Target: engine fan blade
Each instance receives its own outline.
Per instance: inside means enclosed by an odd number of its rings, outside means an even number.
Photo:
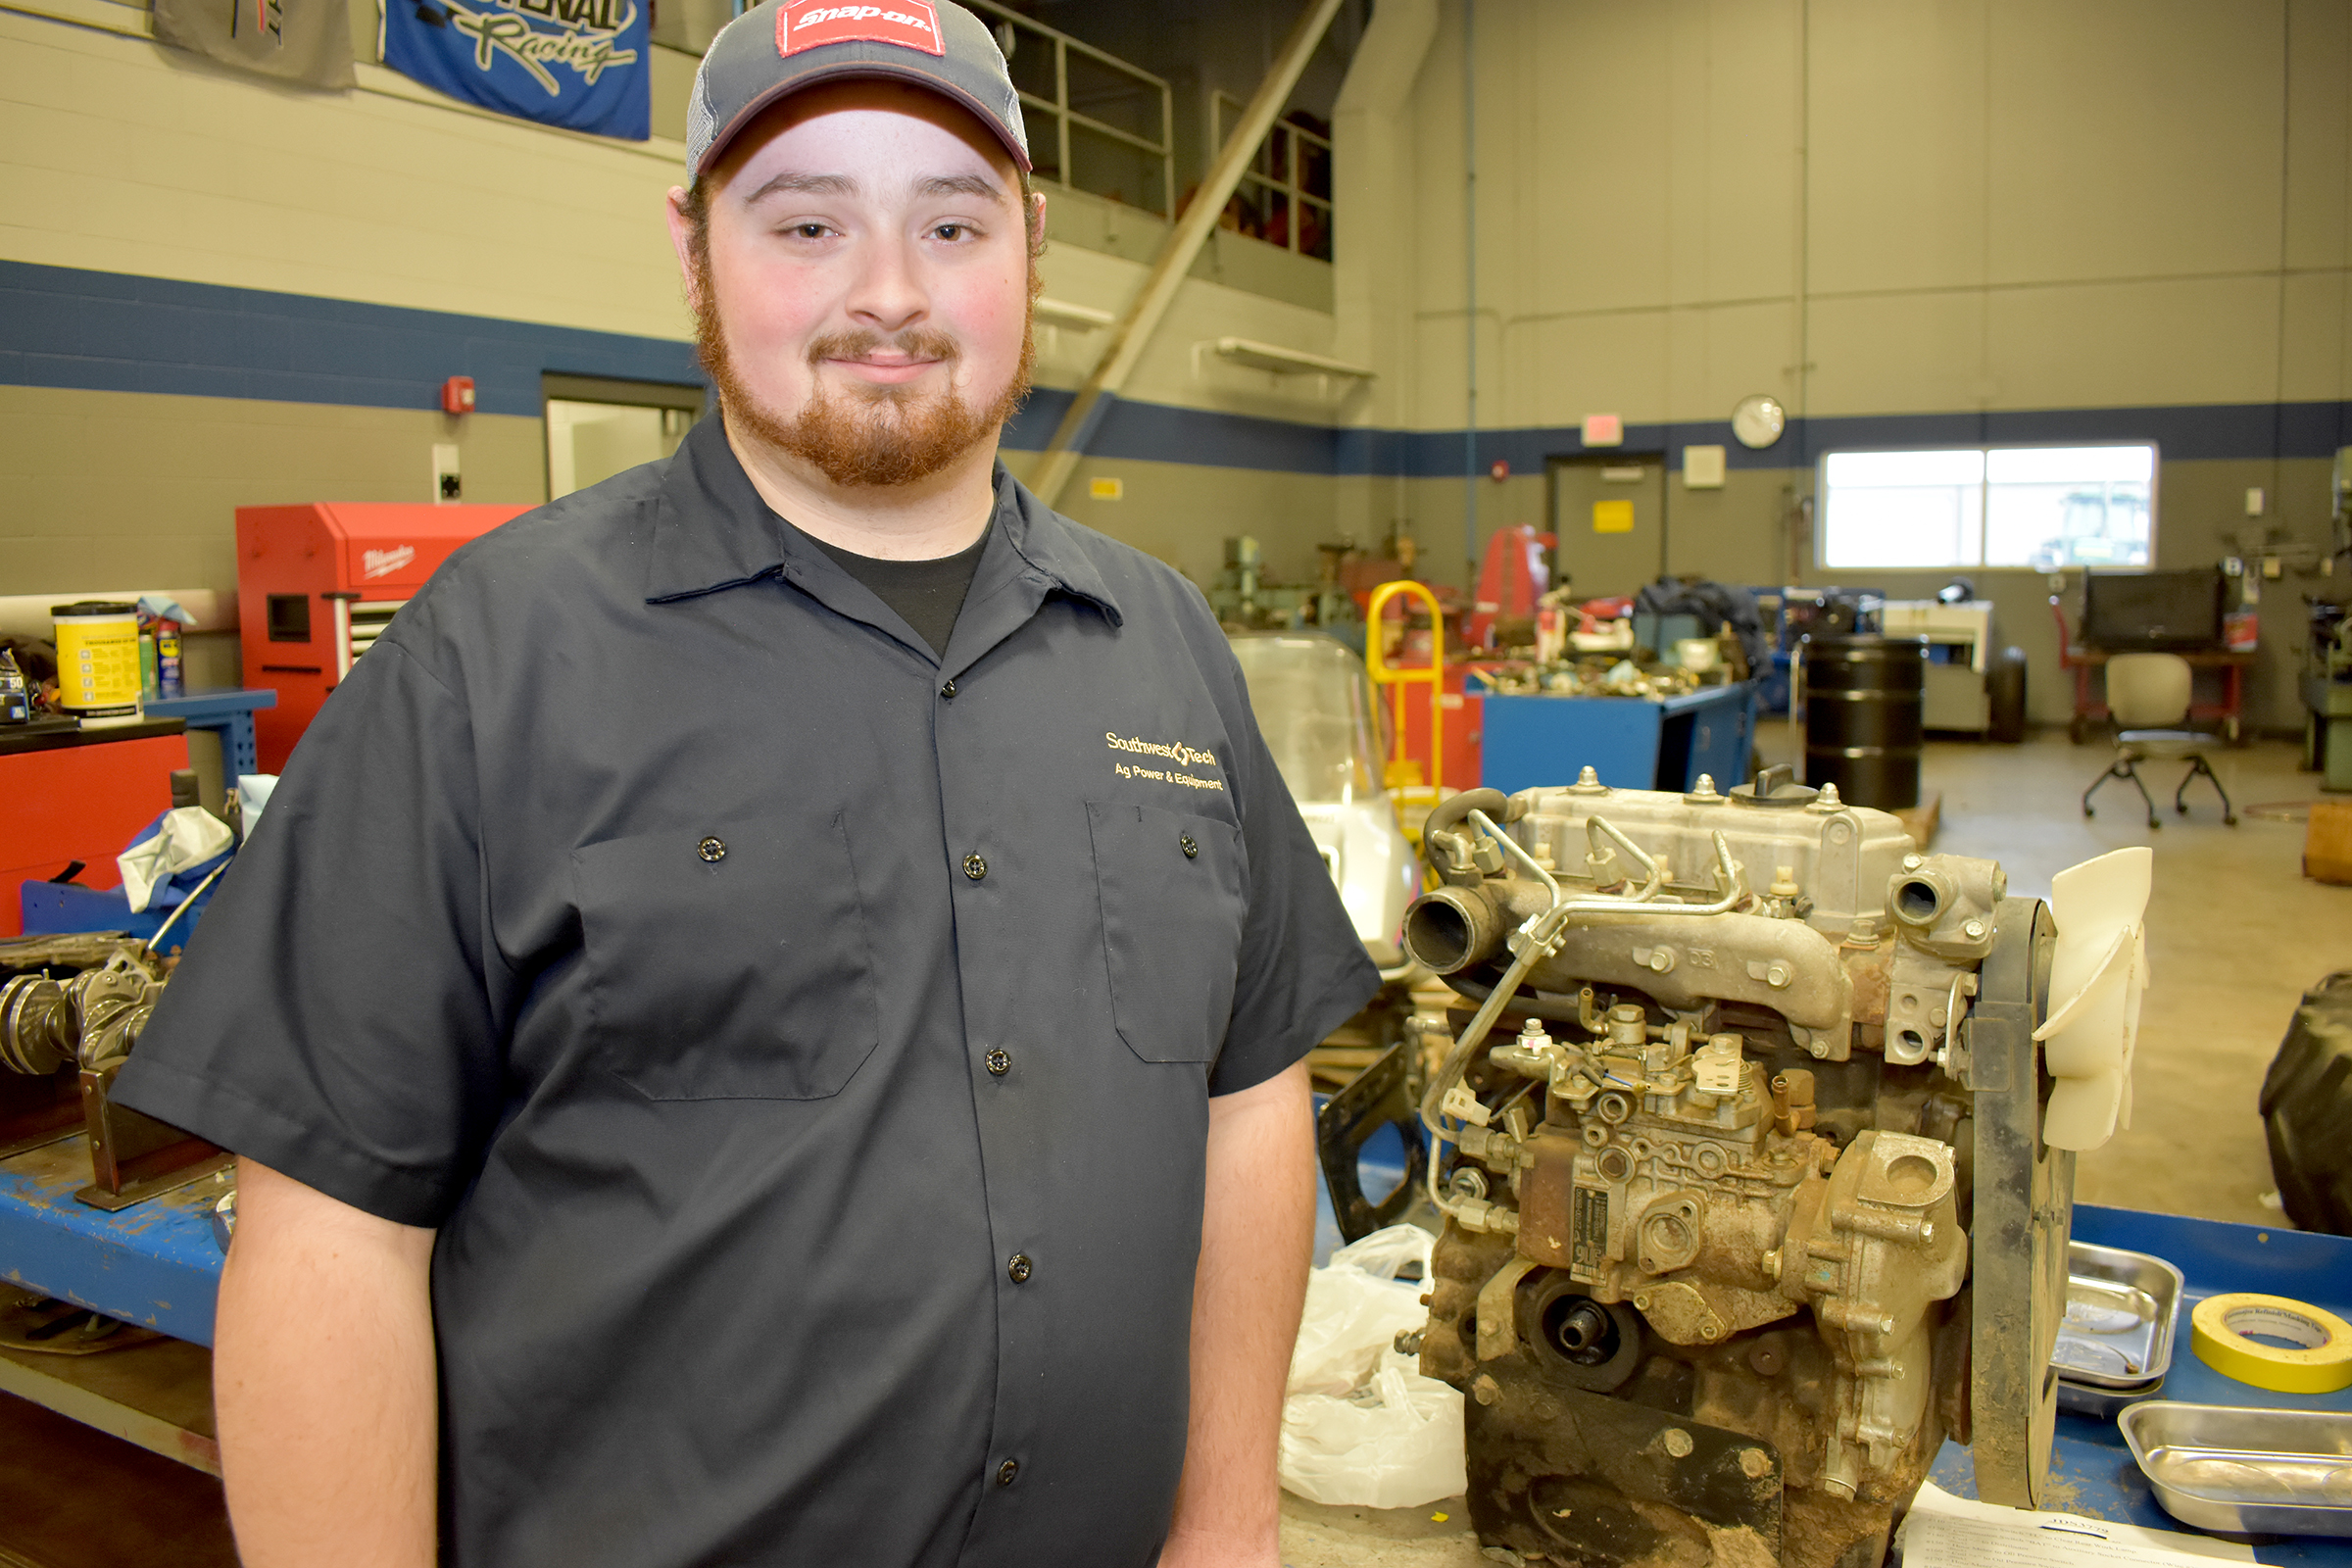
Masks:
[[[2059,933],[2051,962],[2049,1014],[2033,1037],[2043,1046],[2043,1063],[2055,1081],[2045,1111],[2042,1139],[2052,1147],[2080,1152],[2100,1148],[2129,1117],[2131,1068],[2138,1015],[2146,985],[2143,922],[2152,883],[2152,852],[2143,846],[2114,852],[2060,873],[2053,879],[2050,906]]]

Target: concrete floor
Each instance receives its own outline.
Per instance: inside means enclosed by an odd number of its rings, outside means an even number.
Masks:
[[[2185,818],[2171,809],[2171,767],[2148,770],[2165,826],[2151,832],[2136,793],[2122,779],[2106,784],[2085,820],[2078,799],[2108,756],[2099,744],[2074,747],[2057,731],[2014,747],[1961,742],[1930,744],[1924,763],[1924,787],[1943,793],[1936,851],[1997,858],[2007,870],[2013,896],[2046,897],[2054,873],[2113,849],[2146,843],[2155,849],[2154,886],[2147,921],[2151,984],[2140,1022],[2133,1126],[2079,1162],[2078,1200],[2280,1227],[2256,1096],[2302,991],[2329,972],[2352,966],[2352,887],[2322,886],[2299,875],[2303,824],[2259,818],[2248,807],[2315,798],[2318,776],[2297,771],[2298,747],[2264,741],[2211,757],[2238,810],[2239,825],[2227,827],[2208,784],[2191,790]],[[1284,1495],[1283,1560],[1294,1568],[1470,1568],[1484,1563],[1460,1499],[1395,1511],[1319,1506]],[[1767,760],[1787,760],[1790,749],[1786,723],[1768,723],[1759,745]]]

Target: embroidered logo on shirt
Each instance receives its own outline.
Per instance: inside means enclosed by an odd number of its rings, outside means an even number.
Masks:
[[[814,47],[852,41],[890,43],[943,57],[945,52],[935,9],[921,0],[898,0],[890,6],[869,5],[785,4],[777,15],[778,51],[784,58]]]
[[[1122,737],[1106,731],[1106,743],[1110,750],[1165,759],[1187,766],[1219,766],[1213,754],[1185,744],[1149,742],[1137,737]],[[1188,788],[1222,791],[1225,787],[1221,779],[1202,777],[1174,768],[1157,768],[1142,763],[1115,762],[1117,777],[1131,777],[1165,782]]]

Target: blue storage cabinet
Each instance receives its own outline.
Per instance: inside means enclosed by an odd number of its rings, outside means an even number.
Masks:
[[[1757,692],[1753,681],[1707,688],[1668,699],[1548,696],[1486,696],[1484,701],[1482,784],[1509,793],[1532,787],[1574,784],[1582,767],[1592,765],[1603,785],[1689,792],[1701,774],[1711,775],[1720,791],[1745,781],[1754,737]]]

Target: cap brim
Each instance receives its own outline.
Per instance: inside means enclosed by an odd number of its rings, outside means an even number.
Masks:
[[[1023,173],[1035,172],[1030,157],[989,110],[970,95],[926,73],[869,61],[847,61],[832,65],[810,69],[760,93],[714,133],[708,149],[689,172],[699,179],[750,122],[767,108],[788,97],[824,82],[857,78],[883,78],[903,81],[932,92],[967,110],[994,134]]]

